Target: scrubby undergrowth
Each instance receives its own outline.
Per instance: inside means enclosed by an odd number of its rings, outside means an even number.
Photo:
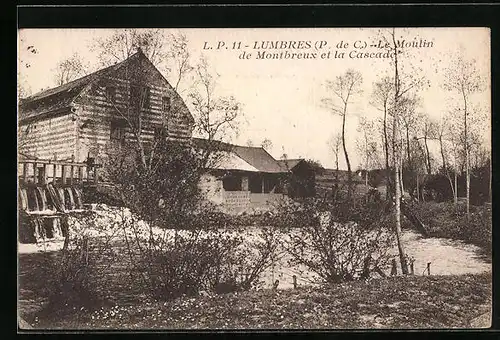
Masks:
[[[473,206],[470,207],[470,222],[467,221],[465,204],[461,203],[455,205],[450,202],[437,203],[435,202],[420,202],[411,204],[411,208],[417,215],[425,225],[429,237],[433,237],[448,238],[463,241],[478,246],[486,256],[491,256],[492,242],[492,212],[491,205]]]

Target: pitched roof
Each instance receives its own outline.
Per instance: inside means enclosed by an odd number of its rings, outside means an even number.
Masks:
[[[305,160],[300,158],[298,159],[293,159],[279,160],[277,161],[282,168],[283,169],[287,170],[292,169],[297,166],[300,162],[304,161]]]
[[[67,83],[57,87],[41,91],[33,95],[26,98],[20,99],[19,106],[19,120],[36,117],[60,109],[69,107],[78,96],[82,92],[84,88],[88,86],[105,75],[115,70],[134,59],[138,58],[140,52],[138,52],[123,61],[90,74]]]
[[[165,78],[156,68],[140,49],[138,51],[122,61],[108,67],[104,68],[85,76],[57,87],[41,91],[29,97],[19,100],[19,121],[41,116],[55,111],[71,107],[72,104],[82,92],[86,88],[90,86],[106,75],[116,71],[121,67],[127,64],[134,62],[140,58],[149,62],[166,83],[169,83]],[[186,106],[188,119],[193,123],[194,119]],[[184,101],[179,97],[184,105]]]
[[[278,173],[287,172],[280,165],[278,161],[273,158],[263,147],[254,147],[235,145],[218,141],[213,141],[226,152],[233,154],[256,170],[246,170],[249,171],[254,171],[272,173]],[[193,138],[192,140],[194,145],[201,148],[206,147],[207,140],[200,138]],[[220,166],[227,169],[228,163],[223,161]],[[234,168],[233,170],[243,170]]]
[[[214,157],[215,161],[210,164],[217,164],[217,169],[222,170],[235,170],[255,172],[259,172],[259,170],[232,152],[225,151],[221,151],[221,154]]]

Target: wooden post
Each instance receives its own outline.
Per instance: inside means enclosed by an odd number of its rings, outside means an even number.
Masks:
[[[55,163],[53,166],[53,184],[57,183],[56,182],[56,174],[57,166]]]
[[[23,179],[26,183],[27,181],[27,177],[28,163],[24,163],[22,164],[23,170]]]
[[[35,163],[37,162],[33,163],[33,181],[36,185],[37,181],[37,173],[36,175],[37,169],[37,163]]]
[[[70,185],[73,185],[74,173],[74,167],[72,164],[70,167],[71,174],[70,172]]]
[[[395,259],[392,259],[392,263],[391,276],[393,276],[397,275],[397,263]]]
[[[414,275],[414,264],[413,260],[410,264],[410,269],[411,275]]]
[[[428,275],[432,275],[430,273],[430,268],[431,262],[427,263],[427,271]]]
[[[62,185],[65,185],[66,183],[66,167],[65,165],[61,165],[61,177]]]
[[[82,185],[83,183],[83,167],[81,166],[78,167],[78,172],[79,184]]]
[[[297,279],[296,275],[294,275],[292,276],[293,280],[293,286],[295,290],[297,287]]]
[[[368,279],[370,275],[369,270],[370,263],[371,259],[371,256],[367,256],[364,261],[363,270],[361,277],[364,279]]]
[[[43,184],[46,184],[47,182],[47,164],[43,164]]]

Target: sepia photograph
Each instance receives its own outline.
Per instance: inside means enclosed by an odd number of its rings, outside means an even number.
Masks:
[[[23,28],[17,30],[17,70],[18,330],[262,330],[481,329],[492,327],[492,218],[491,83],[490,28],[478,27],[423,27],[307,28]]]

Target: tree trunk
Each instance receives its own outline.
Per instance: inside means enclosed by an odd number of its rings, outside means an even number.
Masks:
[[[395,39],[395,32],[393,28],[393,34],[392,34],[394,50],[395,82],[394,120],[393,129],[393,138],[394,148],[393,148],[395,175],[395,199],[396,221],[396,233],[398,248],[402,271],[404,275],[408,274],[408,270],[405,253],[401,239],[401,195],[399,183],[400,183],[400,176],[399,172],[400,168],[400,149],[398,146],[396,141],[398,128],[398,106],[399,86],[398,63],[397,55],[398,55],[397,45]]]
[[[443,144],[443,140],[441,134],[439,137],[440,149],[442,158],[443,170],[446,172],[447,167],[446,164],[444,153]]]
[[[410,173],[413,169],[411,157],[410,150],[410,140],[409,133],[409,129],[407,126],[406,131],[406,149],[407,153],[408,167],[410,171]]]
[[[386,179],[386,199],[388,200],[391,198],[392,192],[390,184],[390,179],[389,158],[388,142],[387,129],[387,105],[388,104],[384,103],[384,118],[383,122],[384,144],[385,157]]]
[[[467,221],[471,220],[470,219],[470,179],[469,162],[469,158],[467,153],[466,155],[466,197],[467,217]]]
[[[403,197],[404,195],[404,191],[403,174],[403,168],[402,161],[400,161],[400,179],[401,193]]]
[[[466,203],[467,221],[471,220],[470,219],[470,179],[469,166],[470,168],[469,159],[468,141],[467,120],[467,99],[464,88],[462,88],[462,92],[464,101],[464,145],[466,165]]]
[[[455,199],[455,189],[449,172],[447,166],[444,153],[443,143],[443,139],[441,133],[439,136],[440,150],[442,159],[443,169],[443,170],[445,174],[448,179],[453,196]],[[456,201],[454,199],[454,201],[456,205]]]
[[[350,199],[352,192],[352,178],[351,167],[346,147],[345,136],[345,128],[346,118],[347,104],[345,104],[344,109],[344,111],[342,123],[342,142],[344,154],[348,170],[348,196]]]
[[[417,171],[416,176],[416,191],[417,201],[418,203],[420,199],[419,194],[419,175]]]
[[[458,202],[458,188],[457,173],[458,172],[454,171],[454,188],[455,186],[454,195],[454,204],[457,204]]]
[[[427,132],[424,136],[424,142],[426,153],[426,164],[427,172],[430,176],[431,172],[431,168],[430,155],[427,142]]]

